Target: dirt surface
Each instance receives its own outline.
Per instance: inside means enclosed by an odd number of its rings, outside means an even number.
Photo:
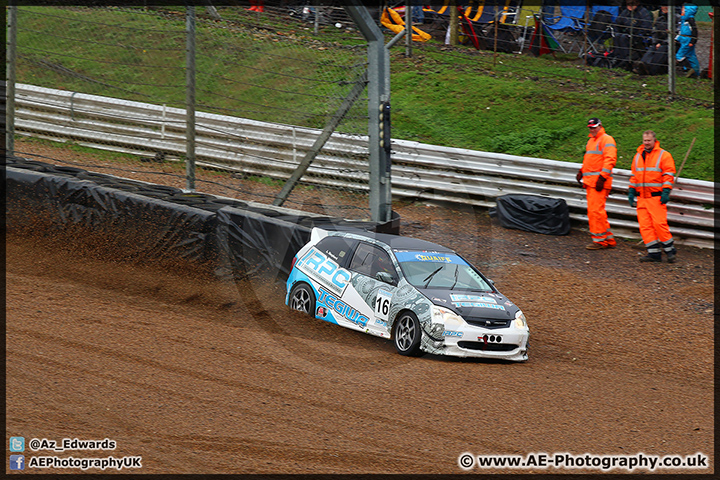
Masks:
[[[83,248],[84,239],[11,229],[6,242],[7,267],[6,378],[7,416],[6,437],[115,440],[114,451],[25,452],[26,458],[43,455],[66,457],[142,456],[142,468],[132,473],[464,473],[457,463],[461,453],[526,455],[533,452],[608,455],[692,455],[700,451],[709,457],[709,467],[692,473],[714,473],[713,251],[680,246],[677,264],[639,264],[635,241],[621,241],[615,250],[587,251],[588,234],[579,230],[560,238],[501,228],[483,212],[418,204],[395,204],[402,218],[401,233],[451,246],[477,264],[527,315],[531,333],[530,361],[521,363],[437,357],[406,358],[396,354],[390,342],[291,312],[284,304],[285,286],[254,277],[240,284],[184,269],[167,270],[148,263],[124,263]],[[575,473],[601,470],[561,470],[532,467],[519,470],[471,468],[470,472]],[[80,469],[43,469],[43,473],[80,473]],[[663,469],[660,473],[691,472]]]

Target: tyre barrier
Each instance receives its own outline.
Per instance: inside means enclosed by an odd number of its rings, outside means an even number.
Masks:
[[[369,231],[393,232],[395,226],[399,227],[398,217],[391,225],[372,222],[350,221],[211,195],[197,192],[184,192],[178,188],[152,184],[66,166],[58,166],[17,157],[7,157],[6,162],[6,221],[9,228],[51,229],[67,231],[77,227],[103,238],[103,248],[116,255],[138,260],[160,260],[184,261],[209,265],[218,273],[227,271],[245,274],[261,270],[275,277],[289,275],[293,255],[309,240],[312,227],[319,226],[328,229],[358,228]],[[83,235],[72,236],[73,241],[89,240]]]

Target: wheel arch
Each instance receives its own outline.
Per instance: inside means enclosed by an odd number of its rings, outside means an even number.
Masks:
[[[291,292],[296,286],[300,284],[304,284],[311,288],[314,292],[315,290],[311,284],[306,280],[302,279],[295,279],[297,280],[293,281],[288,290],[288,292]]]
[[[394,339],[394,329],[395,323],[405,312],[409,312],[413,314],[418,320],[421,326],[421,332],[422,330],[422,323],[420,322],[418,314],[411,309],[406,307],[401,308],[394,316],[388,326],[388,329],[390,333],[390,339]]]
[[[310,306],[312,311],[306,312],[311,316],[315,317],[315,310],[317,306],[317,294],[312,284],[307,281],[303,279],[298,279],[290,285],[287,295],[287,304],[292,308],[293,297],[293,293],[297,288],[301,287],[305,287],[308,291],[310,298]]]

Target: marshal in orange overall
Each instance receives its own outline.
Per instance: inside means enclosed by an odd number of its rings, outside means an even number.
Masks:
[[[606,133],[604,128],[598,118],[591,118],[588,122],[589,136],[583,160],[583,164],[577,175],[577,179],[586,190],[588,223],[593,243],[585,248],[592,250],[604,249],[615,247],[616,241],[611,231],[605,206],[612,184],[612,171],[617,161],[617,149],[615,139]]]
[[[637,217],[641,235],[647,251],[647,256],[640,258],[641,262],[661,262],[664,251],[670,264],[676,261],[676,251],[673,238],[670,232],[667,219],[667,205],[674,181],[676,171],[673,156],[668,152],[661,149],[655,133],[651,129],[643,132],[643,144],[639,146],[631,164],[632,175],[629,183],[628,198],[631,206],[635,206],[635,200],[637,196]]]

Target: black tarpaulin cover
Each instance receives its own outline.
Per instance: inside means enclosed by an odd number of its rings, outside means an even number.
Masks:
[[[230,269],[236,273],[250,274],[261,271],[287,277],[295,253],[309,240],[312,227],[339,229],[351,227],[372,231],[376,228],[399,228],[399,216],[387,225],[364,221],[353,221],[322,216],[306,215],[286,209],[280,209],[197,193],[183,195],[180,189],[148,184],[86,171],[78,168],[57,166],[16,157],[6,157],[6,220],[9,227],[29,227],[42,230],[66,230],[73,227],[82,227],[82,235],[93,235],[103,239],[102,246],[128,258],[143,259],[180,259],[211,264]]]
[[[6,220],[10,226],[35,224],[44,229],[61,229],[73,226],[85,226],[85,232],[93,231],[106,237],[109,249],[122,250],[125,256],[139,258],[182,258],[201,262],[211,260],[216,220],[214,213],[164,202],[132,193],[103,187],[68,176],[63,176],[25,169],[6,168]]]
[[[497,206],[490,209],[490,216],[498,219],[503,227],[550,235],[565,235],[569,233],[570,227],[569,209],[564,199],[552,198],[538,196],[514,194],[497,197]]]

